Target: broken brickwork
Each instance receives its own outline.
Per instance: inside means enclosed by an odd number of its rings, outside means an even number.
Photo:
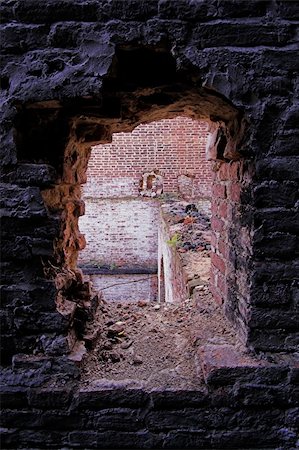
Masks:
[[[158,0],[140,1],[56,0],[11,0],[0,4],[2,57],[1,93],[2,103],[1,124],[2,288],[2,361],[9,366],[3,371],[6,388],[4,447],[68,447],[115,448],[116,444],[136,448],[169,448],[296,447],[296,435],[298,368],[291,355],[298,347],[298,62],[297,38],[298,3],[289,1],[218,1]],[[271,367],[250,370],[238,358],[226,359],[213,379],[209,375],[225,349],[207,350],[202,357],[210,399],[180,393],[180,406],[167,392],[155,395],[155,402],[143,400],[143,390],[118,397],[113,388],[105,398],[105,407],[113,405],[117,411],[102,413],[103,388],[98,396],[81,394],[69,410],[71,382],[78,376],[78,369],[67,357],[78,339],[82,339],[86,323],[96,307],[76,263],[78,251],[85,246],[78,229],[78,217],[84,213],[79,186],[86,181],[86,169],[91,146],[109,142],[113,133],[130,131],[140,123],[173,118],[180,115],[207,121],[211,131],[209,156],[213,160],[216,179],[213,188],[213,293],[242,340],[250,350],[285,354],[279,358],[270,355]],[[61,377],[70,384],[57,394],[53,388],[45,394],[37,387]],[[128,406],[138,401],[140,422]],[[145,403],[158,409],[160,413],[144,411]],[[223,407],[224,419],[231,419],[229,425],[219,417],[219,406]],[[204,402],[205,410],[200,415],[200,402]],[[59,431],[58,418],[64,429]],[[211,412],[217,407],[217,418]],[[160,417],[164,407],[168,412]]]
[[[135,271],[146,273],[157,269],[159,205],[168,195],[181,196],[191,201],[199,197],[209,197],[214,173],[211,169],[211,163],[206,157],[207,126],[206,122],[198,122],[185,117],[177,118],[138,126],[130,133],[113,134],[112,143],[98,146],[93,148],[89,159],[87,173],[87,183],[82,186],[82,195],[85,205],[85,214],[79,220],[80,232],[85,235],[87,245],[79,254],[79,263],[81,267],[107,268],[112,267],[131,272],[135,267]]]
[[[208,126],[204,121],[199,122],[186,117],[177,117],[177,118],[139,125],[130,133],[124,133],[114,134],[110,144],[94,147],[89,160],[87,172],[87,182],[84,186],[85,195],[100,197],[110,197],[137,196],[140,191],[147,186],[141,186],[144,174],[158,171],[163,180],[163,193],[179,193],[179,179],[184,175],[193,179],[193,196],[202,196],[209,197],[210,193],[212,177],[211,164],[206,157],[206,144],[208,132]]]

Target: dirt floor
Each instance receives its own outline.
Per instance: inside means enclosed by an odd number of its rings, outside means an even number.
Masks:
[[[179,305],[158,304],[139,301],[138,303],[106,303],[101,306],[98,319],[100,330],[99,338],[93,350],[84,357],[82,365],[82,385],[89,385],[91,381],[103,379],[112,380],[134,380],[145,387],[176,388],[193,389],[204,381],[200,372],[200,368],[196,366],[195,357],[197,348],[206,343],[224,343],[235,344],[235,337],[231,328],[224,318],[223,314],[212,299],[207,287],[201,287],[201,291],[196,287],[192,299],[187,299]]]
[[[93,383],[107,381],[108,383],[129,381],[146,389],[157,388],[193,389],[203,384],[203,378],[197,356],[197,348],[205,344],[238,344],[233,329],[224,316],[220,308],[212,298],[208,288],[210,265],[210,221],[207,215],[198,211],[195,205],[184,202],[174,202],[163,205],[164,220],[180,234],[178,250],[188,285],[191,281],[190,297],[176,304],[151,302],[133,298],[131,302],[101,301],[96,322],[98,329],[98,337],[91,350],[82,358],[82,384],[88,386]]]

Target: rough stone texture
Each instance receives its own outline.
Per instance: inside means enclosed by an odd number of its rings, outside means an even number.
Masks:
[[[23,382],[23,386],[15,387],[9,385],[2,389],[2,443],[5,448],[127,448],[178,448],[191,449],[198,448],[221,449],[225,448],[260,449],[295,449],[297,444],[298,410],[298,397],[288,395],[289,391],[296,392],[296,382],[292,374],[296,367],[296,363],[286,364],[282,359],[272,362],[257,360],[253,357],[245,357],[234,348],[218,345],[209,345],[200,349],[201,357],[198,370],[203,370],[207,383],[194,390],[153,389],[147,392],[138,381],[126,380],[116,382],[105,380],[94,381],[89,387],[79,387],[75,384],[48,386],[31,386]],[[32,367],[38,368],[37,362]]]
[[[2,44],[1,68],[1,198],[2,200],[4,253],[2,261],[3,318],[6,327],[1,344],[8,363],[16,353],[44,352],[41,343],[43,335],[75,340],[89,313],[87,295],[76,267],[76,254],[85,244],[78,230],[78,217],[83,214],[79,185],[85,181],[89,148],[97,143],[108,143],[113,132],[129,131],[141,123],[184,115],[209,122],[212,133],[209,154],[215,160],[216,179],[214,187],[214,282],[212,278],[215,300],[222,302],[227,315],[244,341],[252,350],[292,352],[298,348],[298,323],[290,319],[298,310],[298,4],[292,1],[226,1],[153,0],[152,1],[38,0],[0,2]],[[297,389],[289,371],[289,382],[267,387],[253,385],[214,389],[209,385],[211,405],[234,408],[235,416],[226,411],[221,420],[209,415],[210,434],[203,420],[199,420],[200,410],[159,416],[162,429],[157,430],[157,418],[147,426],[117,432],[98,426],[104,414],[90,418],[88,413],[79,426],[75,412],[68,424],[69,411],[60,417],[56,409],[53,415],[41,414],[42,410],[5,411],[5,447],[116,447],[120,442],[123,448],[296,448],[296,429],[294,425]],[[6,370],[4,379],[14,385],[33,387],[49,380],[50,372],[74,378],[76,372],[65,356],[46,356],[49,361],[38,368]],[[50,284],[76,304],[76,315],[58,320],[58,313],[52,311],[56,293],[35,296],[39,289],[46,293]],[[223,419],[234,417],[234,421],[223,428]],[[17,397],[19,403],[26,400],[20,391]],[[270,400],[260,405],[260,395]],[[282,249],[285,239],[288,251]]]

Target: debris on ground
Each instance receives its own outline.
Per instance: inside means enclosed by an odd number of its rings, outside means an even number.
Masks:
[[[195,354],[199,346],[208,343],[223,343],[234,344],[236,339],[233,330],[212,298],[206,285],[202,290],[195,290],[191,299],[187,299],[180,304],[162,304],[148,303],[141,306],[136,302],[121,304],[115,302],[103,303],[99,312],[98,323],[100,330],[98,339],[94,344],[94,348],[84,357],[82,365],[82,383],[86,385],[93,381],[101,379],[119,380],[132,379],[141,382],[147,387],[192,388],[197,386],[204,381],[195,364]]]

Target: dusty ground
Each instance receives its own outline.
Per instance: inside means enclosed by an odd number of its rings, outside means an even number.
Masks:
[[[179,233],[180,238],[177,250],[180,254],[183,269],[188,281],[195,281],[191,298],[183,300],[177,304],[159,304],[134,298],[132,302],[103,302],[98,312],[97,322],[99,329],[98,340],[94,343],[94,347],[82,360],[82,384],[89,385],[97,380],[118,381],[129,380],[140,384],[145,388],[163,388],[194,389],[203,383],[201,369],[196,357],[198,347],[209,343],[220,344],[224,343],[237,344],[234,332],[210,294],[208,286],[210,266],[210,221],[208,215],[198,211],[195,205],[184,202],[173,202],[163,205],[164,219],[173,230]]]
[[[94,349],[84,358],[82,368],[82,384],[88,384],[92,381],[101,379],[116,380],[136,380],[148,388],[156,387],[173,388],[193,388],[202,383],[202,376],[195,363],[195,354],[198,347],[204,343],[235,343],[234,334],[219,309],[216,305],[206,287],[202,287],[203,291],[196,288],[192,299],[188,299],[179,305],[158,305],[154,303],[141,302],[137,303],[107,303],[102,305],[99,314],[100,335]]]

